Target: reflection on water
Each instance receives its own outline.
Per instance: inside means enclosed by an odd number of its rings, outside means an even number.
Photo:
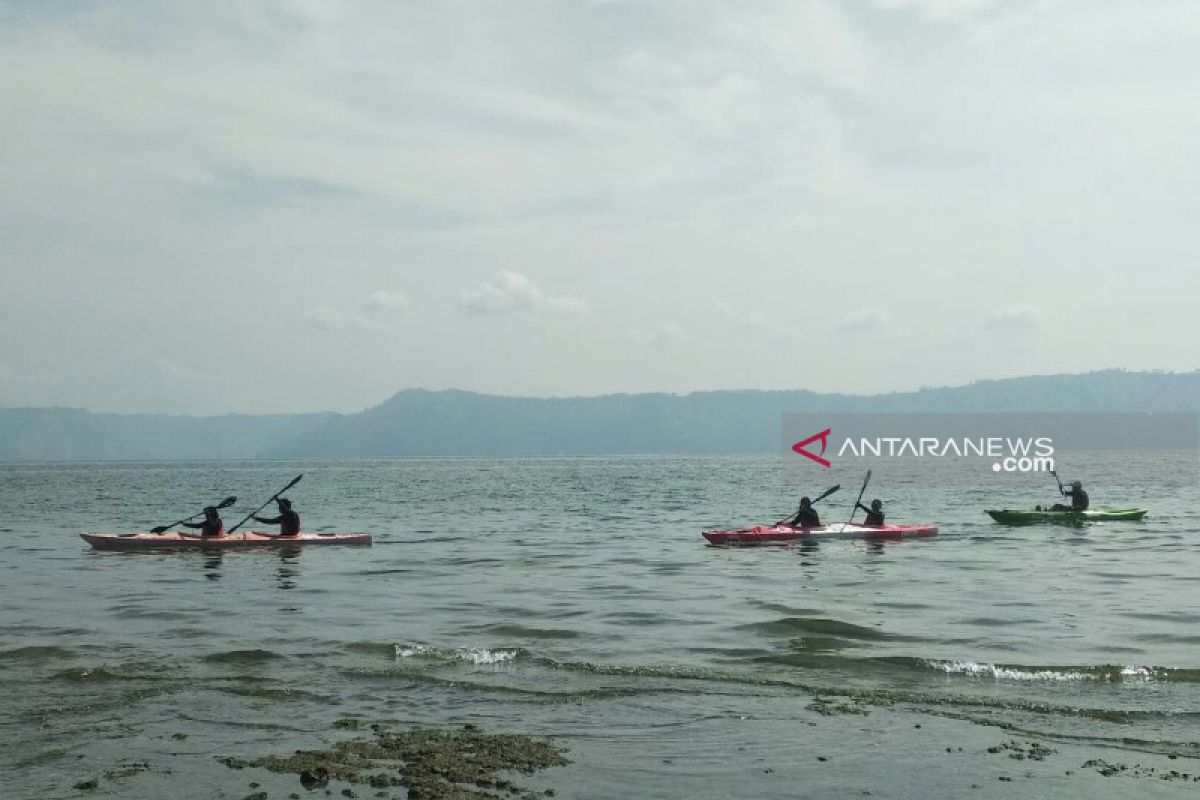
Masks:
[[[221,550],[215,550],[204,554],[203,561],[203,565],[205,577],[211,581],[216,581],[221,579],[221,570],[224,554]]]
[[[295,589],[297,585],[296,578],[300,575],[299,561],[302,551],[302,546],[283,546],[278,549],[280,563],[276,571],[278,588],[285,590]]]

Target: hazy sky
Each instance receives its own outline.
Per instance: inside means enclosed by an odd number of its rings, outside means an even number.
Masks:
[[[0,405],[70,405],[102,410],[182,412],[360,410],[407,386],[540,395],[725,388],[787,388],[871,392],[1030,373],[1118,367],[1194,370],[1200,330],[1200,2],[885,0],[853,2],[319,2],[0,2]]]

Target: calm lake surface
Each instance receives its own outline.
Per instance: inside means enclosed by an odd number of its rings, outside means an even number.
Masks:
[[[705,546],[700,530],[776,521],[794,507],[801,490],[786,484],[776,456],[269,463],[0,465],[0,745],[0,797],[243,798],[254,780],[272,797],[309,796],[293,776],[229,769],[217,757],[254,757],[326,745],[344,734],[333,723],[349,717],[398,725],[461,725],[551,737],[569,750],[571,762],[520,781],[563,797],[1060,797],[1197,796],[1200,771],[1200,540],[1196,454],[1122,454],[1081,457],[1059,471],[1084,480],[1094,505],[1149,507],[1145,522],[1008,528],[991,522],[984,508],[1025,508],[1056,499],[1048,476],[995,474],[979,465],[933,460],[877,462],[865,499],[884,499],[890,522],[936,522],[939,537],[881,545],[843,540],[791,547],[722,549]],[[306,477],[289,492],[309,531],[369,531],[375,546],[268,553],[93,553],[77,536],[85,530],[145,531],[236,493],[242,500],[223,515],[230,526],[300,472]],[[829,521],[845,521],[863,475],[814,469],[810,495],[839,482],[843,489],[818,506]],[[1044,760],[1011,758],[1013,741],[1051,748]],[[1095,760],[1127,768],[1104,776]],[[94,790],[74,787],[99,776]]]

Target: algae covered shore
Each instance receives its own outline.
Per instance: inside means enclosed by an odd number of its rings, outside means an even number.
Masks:
[[[627,699],[603,701],[592,709],[609,728],[605,735],[552,736],[490,731],[471,723],[448,726],[411,726],[361,717],[339,717],[309,740],[325,744],[299,748],[264,743],[220,756],[200,748],[171,750],[162,742],[143,741],[145,760],[96,764],[91,757],[58,760],[61,768],[80,776],[50,792],[9,795],[20,797],[225,797],[237,800],[291,800],[329,797],[428,800],[542,800],[546,798],[701,797],[755,797],[1011,797],[1013,792],[1040,797],[1188,797],[1200,787],[1200,750],[1183,744],[1173,749],[1126,743],[1123,748],[1036,735],[1012,725],[963,720],[949,714],[833,694],[792,700],[805,706],[799,717],[779,713],[788,701],[738,703],[742,713],[722,713],[673,731],[647,726],[621,726],[618,718],[631,710]],[[567,728],[572,709],[563,707],[553,714]],[[193,738],[178,734],[164,738],[178,746]]]
[[[371,737],[345,739],[324,750],[301,750],[288,755],[272,755],[248,760],[231,757],[219,759],[233,769],[260,768],[276,773],[295,774],[304,790],[317,790],[341,783],[374,789],[374,797],[392,797],[387,788],[402,787],[410,800],[495,800],[506,797],[523,800],[555,796],[552,789],[540,792],[524,789],[501,775],[514,772],[529,775],[548,767],[567,764],[563,751],[549,742],[517,734],[488,734],[469,724],[454,730],[424,728],[395,732],[373,723]],[[358,720],[339,720],[340,728],[359,728]],[[347,797],[356,795],[352,787],[340,790]]]

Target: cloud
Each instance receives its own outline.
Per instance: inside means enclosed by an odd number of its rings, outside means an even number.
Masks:
[[[890,327],[890,315],[884,310],[877,308],[861,308],[847,314],[835,323],[835,328],[840,331],[866,333],[879,333]]]
[[[713,306],[717,313],[725,318],[739,330],[751,332],[762,335],[773,344],[779,345],[788,344],[808,339],[808,335],[801,328],[780,324],[775,321],[776,317],[764,315],[759,312],[750,312],[735,308],[721,300],[713,300]]]
[[[903,9],[916,9],[927,18],[936,20],[968,18],[995,5],[994,0],[874,0],[874,5],[878,8],[886,10]]]
[[[568,296],[549,296],[528,277],[514,271],[501,271],[474,289],[464,292],[460,297],[460,306],[469,313],[479,315],[499,315],[515,313],[542,313],[555,316],[580,316],[588,313],[589,309],[587,302],[580,298]]]
[[[648,329],[633,329],[628,332],[628,338],[637,343],[649,345],[661,345],[678,344],[687,341],[687,333],[675,322],[664,321]]]
[[[385,327],[385,323],[407,313],[411,306],[411,301],[408,295],[398,291],[381,289],[374,292],[361,303],[358,311],[346,311],[330,305],[318,305],[307,316],[308,322],[318,330],[329,332],[356,330],[379,330]]]
[[[407,312],[411,306],[411,300],[405,293],[381,289],[374,292],[365,303],[367,310],[379,316],[393,316]]]
[[[361,329],[368,326],[368,321],[358,315],[348,314],[338,309],[329,306],[321,305],[313,309],[307,316],[309,323],[319,330],[330,332],[343,331],[355,329]]]
[[[980,324],[981,328],[987,330],[1014,332],[1024,332],[1036,328],[1040,320],[1040,313],[1031,306],[1021,305],[1005,307],[994,310],[983,318]]]

